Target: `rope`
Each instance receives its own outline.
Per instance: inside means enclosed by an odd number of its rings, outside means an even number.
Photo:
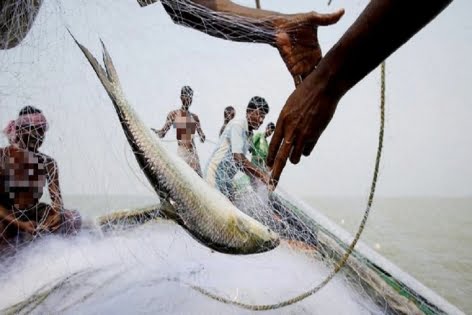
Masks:
[[[347,261],[359,239],[362,233],[368,218],[374,197],[379,173],[379,168],[383,146],[384,129],[385,121],[385,60],[381,65],[381,82],[380,105],[380,127],[378,139],[378,144],[374,171],[367,204],[366,209],[358,230],[352,242],[329,276],[316,287],[291,299],[276,304],[256,305],[246,304],[225,298],[212,293],[198,286],[192,285],[188,285],[193,289],[215,300],[223,303],[237,306],[248,310],[259,311],[273,310],[294,304],[316,293],[322,288],[340,271]]]

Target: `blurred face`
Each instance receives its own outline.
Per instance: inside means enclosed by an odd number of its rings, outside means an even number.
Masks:
[[[181,99],[183,107],[186,109],[188,109],[192,103],[192,96],[186,95],[181,95]]]
[[[256,110],[252,110],[248,112],[247,113],[247,118],[249,130],[257,130],[263,123],[266,114],[258,109]]]
[[[30,126],[26,127],[21,127],[17,132],[18,137],[21,145],[31,151],[37,151],[44,141],[45,135],[45,129],[42,127],[35,127]]]
[[[266,133],[266,137],[269,137],[273,134],[274,130],[274,129],[269,126],[266,128],[265,135]]]
[[[233,119],[235,116],[235,110],[233,109],[229,110],[228,110],[224,112],[224,117],[225,121],[229,121]]]

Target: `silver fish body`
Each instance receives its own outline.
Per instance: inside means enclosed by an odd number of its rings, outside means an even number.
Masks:
[[[167,150],[158,139],[141,120],[125,98],[122,90],[116,70],[105,47],[102,42],[103,47],[105,70],[98,62],[89,51],[74,39],[92,66],[112,101],[128,141],[140,166],[151,184],[160,197],[165,200],[170,199],[174,203],[165,203],[163,207],[172,212],[176,209],[177,221],[196,238],[207,246],[220,252],[235,254],[249,254],[262,252],[275,248],[279,243],[278,235],[262,224],[239,210],[223,195],[208,184],[189,166],[182,160]]]

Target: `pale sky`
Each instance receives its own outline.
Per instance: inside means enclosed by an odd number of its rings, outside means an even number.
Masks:
[[[110,100],[90,67],[67,33],[65,27],[69,27],[79,41],[100,58],[99,37],[104,40],[116,65],[127,97],[141,117],[151,127],[162,127],[167,111],[179,106],[179,92],[182,85],[190,85],[196,90],[192,110],[199,115],[207,138],[215,140],[221,126],[224,106],[233,105],[241,115],[253,95],[261,95],[268,100],[272,110],[265,122],[276,121],[279,112],[293,89],[292,80],[276,51],[269,46],[237,43],[216,39],[196,31],[173,24],[159,3],[142,9],[134,0],[46,0],[31,32],[20,46],[8,51],[0,51],[0,127],[4,127],[9,119],[14,119],[22,106],[32,104],[43,110],[49,119],[51,127],[43,147],[44,152],[56,158],[59,164],[63,194],[152,194],[139,171],[127,144]],[[470,137],[472,130],[472,105],[468,89],[472,79],[472,21],[469,17],[472,3],[456,0],[435,20],[387,60],[387,120],[384,155],[381,166],[378,190],[380,196],[472,196],[472,149]],[[286,166],[280,186],[296,195],[367,195],[371,179],[378,135],[379,95],[379,73],[377,69],[350,91],[341,101],[334,117],[311,156],[303,159],[300,164]],[[363,9],[369,1],[335,0],[329,8],[326,1],[311,1],[261,0],[263,7],[288,13],[315,10],[325,12],[344,6],[346,14],[336,26],[320,28],[319,35],[323,51],[327,52]],[[202,160],[206,160],[213,148],[212,144],[198,145]],[[173,129],[166,139],[176,138]],[[254,1],[238,1],[252,6]],[[7,140],[1,135],[0,146]]]

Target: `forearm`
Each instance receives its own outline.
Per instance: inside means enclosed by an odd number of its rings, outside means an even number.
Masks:
[[[172,124],[166,123],[161,129],[157,130],[157,133],[159,137],[163,138],[169,130],[171,125]]]
[[[439,0],[424,2],[418,1],[372,0],[363,12],[338,42],[326,55],[318,65],[319,70],[328,75],[328,83],[335,86],[335,92],[341,96],[345,93],[422,28],[427,24],[453,0]],[[307,78],[314,77],[313,73]]]
[[[287,15],[275,12],[246,7],[236,4],[228,0],[203,0],[183,1],[161,0],[163,7],[175,23],[193,28],[215,37],[242,42],[253,42],[275,44],[275,31],[274,22]]]
[[[51,206],[52,210],[56,212],[61,212],[64,207],[64,205],[62,199],[62,198],[58,197],[60,198],[56,198],[52,199]]]
[[[243,6],[235,3],[229,0],[193,0],[192,2],[203,6],[211,10],[219,12],[226,13],[232,15],[245,17],[253,19],[268,19],[284,15],[277,12],[260,9]]]
[[[163,138],[170,129],[170,128],[174,122],[175,118],[175,112],[173,111],[167,115],[165,123],[163,127],[159,130],[157,130],[157,133],[160,138]]]
[[[157,131],[158,134],[161,138],[165,136],[169,129],[170,128],[166,128],[165,126],[161,129],[157,130]]]
[[[58,181],[56,178],[49,186],[49,192],[51,199],[51,206],[54,211],[58,211],[59,213],[64,206],[63,201]]]
[[[205,139],[205,135],[202,129],[200,128],[198,128],[197,131],[201,139]]]
[[[16,227],[16,228],[20,228],[19,222],[14,215],[9,212],[4,206],[0,205],[0,220],[5,222],[8,225],[12,225]]]
[[[244,157],[239,156],[236,161],[243,171],[245,173],[249,175],[251,175],[263,181],[267,174],[262,171],[245,157],[243,156]]]

